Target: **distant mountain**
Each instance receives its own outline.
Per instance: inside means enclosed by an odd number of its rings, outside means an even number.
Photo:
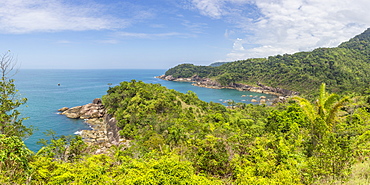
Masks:
[[[216,62],[209,65],[209,66],[213,67],[217,67],[227,63],[230,63],[228,62]]]
[[[226,63],[217,67],[205,66],[195,66],[191,64],[182,64],[168,70],[165,74],[170,75],[176,78],[187,78],[196,75],[200,77],[206,77],[216,81],[223,85],[231,85],[235,83],[239,83],[254,86],[258,83],[273,87],[277,87],[299,92],[306,95],[313,95],[312,93],[317,92],[321,83],[326,83],[329,91],[337,93],[356,92],[362,92],[368,88],[370,83],[370,28],[346,42],[345,42],[334,48],[319,48],[309,52],[300,52],[293,54],[288,54],[273,56],[266,58],[259,58],[242,60]]]

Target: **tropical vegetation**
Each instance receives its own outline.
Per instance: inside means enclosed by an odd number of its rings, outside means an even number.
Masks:
[[[277,56],[266,59],[252,59],[224,64],[218,67],[202,67],[185,64],[169,70],[172,75],[179,77],[183,74],[214,78],[229,83],[260,81],[268,85],[290,85],[286,87],[298,88],[300,83],[310,87],[300,87],[303,92],[311,92],[309,100],[303,96],[295,96],[282,103],[271,106],[246,104],[233,102],[227,107],[217,103],[201,101],[194,92],[181,93],[157,84],[149,84],[139,81],[121,82],[118,86],[110,87],[102,99],[107,112],[116,118],[120,136],[127,142],[112,146],[102,154],[95,154],[101,145],[85,144],[80,136],[59,136],[53,131],[48,131],[49,140],[39,140],[42,148],[35,154],[26,147],[21,139],[32,133],[32,129],[25,127],[17,108],[27,100],[18,96],[13,81],[7,77],[7,67],[1,63],[3,74],[0,93],[0,184],[346,184],[369,184],[370,160],[370,90],[367,86],[367,79],[363,79],[368,64],[364,62],[369,39],[367,30],[364,34],[360,35],[336,48],[318,49],[311,53],[305,52],[291,55]],[[352,80],[353,89],[343,88]],[[249,66],[258,69],[260,73],[253,72]],[[271,64],[270,68],[264,67],[266,63]],[[352,66],[347,66],[346,59]],[[348,72],[359,72],[352,75]]]
[[[18,136],[0,135],[0,152],[1,183],[36,184],[202,184],[305,184],[341,182],[350,178],[353,165],[367,161],[370,149],[370,116],[369,95],[357,96],[341,96],[326,92],[325,83],[321,85],[320,95],[314,103],[300,97],[293,97],[289,102],[273,106],[237,104],[229,107],[216,103],[200,101],[192,91],[184,94],[157,84],[148,84],[134,80],[130,82],[123,82],[118,86],[109,89],[107,95],[103,96],[103,102],[109,113],[114,115],[118,121],[121,137],[130,140],[130,145],[113,146],[107,154],[94,155],[95,147],[86,145],[80,137],[57,136],[51,131],[47,134],[52,138],[40,141],[43,146],[41,150],[35,154],[29,151]]]

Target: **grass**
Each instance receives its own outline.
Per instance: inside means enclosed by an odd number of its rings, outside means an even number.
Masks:
[[[369,185],[370,183],[370,160],[365,160],[367,161],[357,163],[353,165],[352,169],[352,173],[348,181],[342,184],[347,185]]]
[[[323,179],[318,182],[317,182],[313,184],[328,185],[370,185],[370,160],[365,160],[364,162],[360,162],[356,163],[352,166],[352,172],[350,176],[349,177],[348,181],[345,182],[341,181],[331,181]]]

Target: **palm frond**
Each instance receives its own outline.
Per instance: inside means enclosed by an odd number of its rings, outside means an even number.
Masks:
[[[329,111],[328,114],[327,119],[326,117],[326,122],[330,128],[333,128],[334,127],[335,119],[337,114],[340,110],[340,108],[342,108],[349,99],[349,97],[345,97],[341,99],[335,103]]]
[[[334,103],[338,102],[339,98],[340,98],[339,95],[335,94],[330,94],[326,99],[324,104],[324,108],[326,109],[330,109]]]

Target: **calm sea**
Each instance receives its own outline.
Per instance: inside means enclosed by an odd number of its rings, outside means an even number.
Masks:
[[[105,95],[110,83],[114,86],[123,81],[140,80],[147,83],[159,83],[168,88],[176,90],[185,93],[190,90],[196,93],[200,99],[209,102],[211,101],[226,104],[225,102],[232,100],[238,102],[251,103],[252,96],[255,97],[264,95],[268,98],[273,99],[273,95],[268,95],[250,92],[242,92],[234,90],[224,89],[212,89],[197,87],[185,82],[172,82],[154,78],[154,76],[162,75],[167,70],[136,70],[130,69],[108,70],[40,70],[22,69],[14,76],[16,87],[19,91],[22,97],[28,98],[27,105],[20,108],[23,117],[30,117],[23,123],[26,125],[32,125],[37,129],[32,136],[25,140],[26,145],[33,151],[38,151],[41,147],[35,143],[41,138],[50,139],[42,133],[46,131],[52,129],[59,135],[70,135],[80,130],[90,128],[81,120],[69,119],[62,115],[57,114],[58,109],[64,107],[72,107],[82,105],[89,103],[94,99]]]

